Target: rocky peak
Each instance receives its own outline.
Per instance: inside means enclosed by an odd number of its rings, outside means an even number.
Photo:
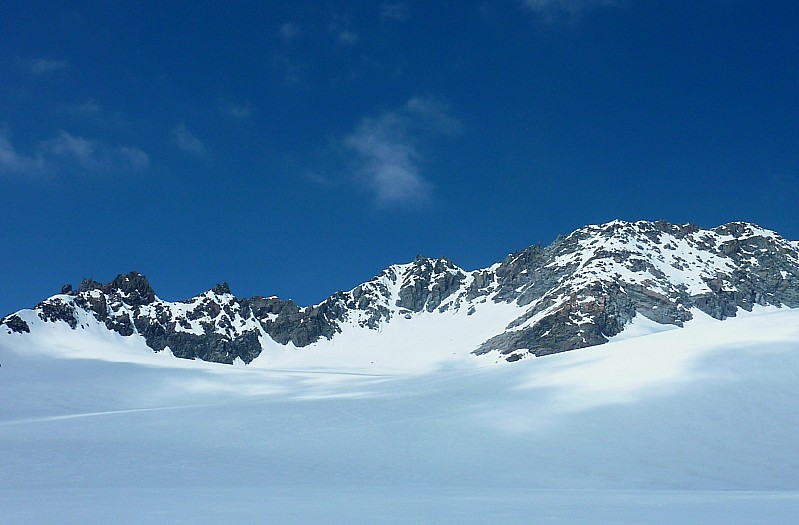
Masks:
[[[731,222],[715,228],[712,231],[717,234],[723,236],[729,236],[735,238],[757,236],[764,236],[771,237],[776,236],[776,233],[758,226],[752,223],[742,222]]]
[[[500,290],[494,300],[516,300],[518,304],[531,304],[530,310],[510,324],[507,332],[486,342],[477,353],[496,350],[512,359],[531,353],[539,355],[599,344],[621,331],[637,313],[659,323],[679,325],[692,318],[691,308],[696,308],[719,319],[734,315],[739,307],[750,311],[755,304],[799,306],[799,266],[793,245],[772,232],[748,223],[733,223],[711,230],[703,230],[692,224],[676,225],[665,222],[635,222],[613,221],[602,225],[587,226],[557,240],[540,252],[532,250],[510,256],[496,272],[500,279]]]
[[[94,290],[98,290],[107,295],[113,295],[125,303],[132,306],[137,306],[152,303],[155,299],[155,293],[146,277],[139,273],[134,271],[127,274],[118,274],[116,278],[107,284],[102,284],[96,281],[92,278],[84,278],[79,287],[78,293],[83,294]]]
[[[78,293],[83,293],[88,292],[94,290],[103,290],[103,284],[95,280],[91,277],[87,278],[83,278],[80,284],[78,289]]]
[[[131,272],[125,275],[120,274],[110,283],[105,287],[103,291],[108,294],[117,292],[125,303],[132,306],[142,305],[152,303],[155,299],[155,294],[147,278],[138,272]]]
[[[231,294],[231,292],[229,286],[227,282],[223,282],[214,286],[211,291],[216,295],[220,295]]]
[[[466,277],[465,272],[452,263],[449,259],[443,258],[434,259],[418,256],[408,267],[402,277],[402,281],[396,302],[396,306],[415,312],[427,311],[432,312],[441,305],[442,301],[458,289]]]

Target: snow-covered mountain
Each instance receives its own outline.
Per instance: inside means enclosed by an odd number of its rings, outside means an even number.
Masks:
[[[125,337],[142,338],[156,353],[168,349],[174,356],[226,363],[235,362],[273,364],[288,354],[308,353],[322,360],[336,347],[369,362],[405,358],[398,354],[414,349],[439,362],[452,355],[515,361],[531,355],[541,356],[601,344],[622,332],[635,318],[648,320],[653,329],[681,326],[699,311],[721,320],[758,305],[799,307],[799,242],[785,240],[776,233],[748,223],[732,223],[709,230],[664,222],[617,222],[583,227],[545,247],[537,245],[510,255],[488,268],[467,272],[445,258],[418,257],[410,263],[392,265],[372,279],[348,291],[338,292],[319,304],[303,307],[278,297],[236,298],[225,283],[186,301],[169,302],[158,298],[145,277],[133,272],[103,284],[86,278],[75,291],[69,285],[31,310],[21,310],[0,320],[0,337],[34,337],[52,325],[68,326],[73,332],[107,330]]]
[[[17,524],[248,523],[369,523],[714,524],[795,523],[799,508],[799,309],[758,307],[721,322],[697,311],[684,328],[644,334],[649,323],[640,317],[606,345],[493,366],[481,366],[482,357],[424,373],[352,372],[346,365],[328,369],[243,367],[172,358],[167,352],[151,352],[140,336],[125,337],[98,324],[81,330],[80,337],[64,322],[46,323],[35,337],[0,337],[0,448],[3,459],[0,483],[0,522]]]
[[[799,309],[797,303],[797,244],[753,225],[737,223],[710,230],[659,223],[612,223],[580,229],[546,247],[530,247],[486,269],[466,272],[445,259],[422,259],[390,267],[368,282],[307,308],[275,297],[235,298],[224,284],[182,303],[160,300],[143,276],[132,272],[104,285],[91,280],[3,319],[0,340],[0,445],[4,455],[0,489],[0,513],[7,523],[283,523],[684,523],[792,523],[799,512]],[[174,358],[172,354],[230,363],[236,366]],[[564,351],[607,341],[605,346]],[[519,358],[554,353],[543,359]]]

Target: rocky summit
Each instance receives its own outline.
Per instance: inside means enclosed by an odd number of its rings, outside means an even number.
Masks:
[[[93,322],[123,336],[142,337],[156,353],[168,349],[177,357],[233,364],[238,358],[246,364],[279,345],[296,349],[325,347],[341,340],[348,344],[357,344],[359,334],[374,333],[371,344],[379,346],[380,334],[391,332],[403,344],[418,346],[434,345],[450,332],[460,351],[477,355],[492,355],[510,361],[602,344],[625,329],[638,315],[658,324],[681,326],[699,311],[721,320],[758,305],[799,308],[799,243],[749,223],[732,223],[708,230],[689,224],[614,221],[606,224],[581,228],[547,246],[536,245],[510,255],[488,268],[466,272],[446,258],[432,259],[420,256],[410,263],[390,266],[372,279],[348,291],[340,291],[315,306],[301,306],[278,297],[236,298],[225,283],[188,300],[172,302],[158,298],[145,276],[132,272],[104,284],[85,278],[76,291],[70,284],[30,310],[21,310],[0,320],[3,334],[27,337],[43,323],[64,323],[77,332]],[[428,338],[432,328],[439,339]]]

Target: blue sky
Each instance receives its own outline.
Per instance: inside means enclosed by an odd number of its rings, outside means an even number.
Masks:
[[[147,274],[162,299],[184,299],[227,279],[237,296],[278,294],[308,305],[368,279],[390,263],[409,261],[418,254],[448,257],[467,270],[487,266],[514,250],[551,240],[580,226],[612,220],[662,219],[711,227],[734,220],[749,220],[798,240],[799,150],[799,6],[796,2],[599,0],[182,2],[6,2],[0,8],[0,275],[0,315],[30,305],[87,275],[103,281],[133,269]]]

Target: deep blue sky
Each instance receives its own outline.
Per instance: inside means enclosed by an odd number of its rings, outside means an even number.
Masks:
[[[368,279],[390,263],[410,261],[415,255],[447,256],[466,269],[487,266],[513,251],[589,224],[613,220],[663,219],[709,226],[745,219],[799,240],[799,2],[789,1],[498,0],[494,1],[48,2],[5,0],[0,7],[0,315],[32,304],[87,275],[103,281],[134,269],[147,275],[162,299],[184,299],[227,279],[237,296],[279,294],[307,305]]]

